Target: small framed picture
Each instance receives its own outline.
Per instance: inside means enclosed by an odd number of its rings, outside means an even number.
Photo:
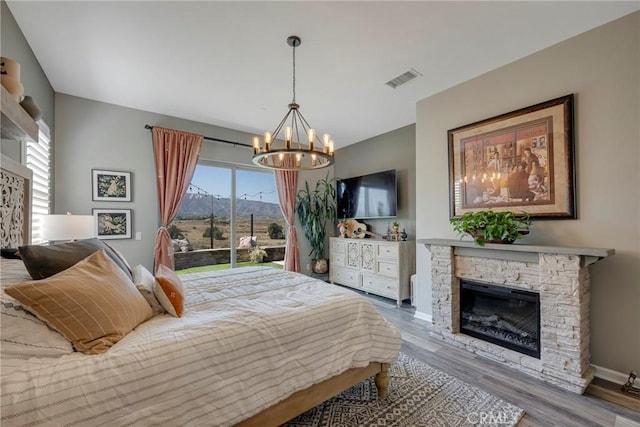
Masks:
[[[93,169],[92,170],[92,201],[121,201],[126,202],[131,201],[131,173],[128,172]]]
[[[95,220],[96,234],[99,239],[130,239],[132,235],[132,209],[92,209]]]

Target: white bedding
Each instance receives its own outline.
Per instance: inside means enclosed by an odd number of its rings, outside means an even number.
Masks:
[[[75,353],[55,358],[33,358],[26,360],[3,358],[1,377],[1,426],[24,425],[165,425],[232,425],[257,413],[297,391],[354,367],[362,367],[373,361],[390,363],[398,356],[401,340],[398,331],[383,318],[369,301],[352,291],[301,275],[268,268],[250,267],[208,273],[199,273],[181,276],[186,290],[185,313],[181,319],[165,315],[157,316],[142,324],[103,355],[95,356]]]

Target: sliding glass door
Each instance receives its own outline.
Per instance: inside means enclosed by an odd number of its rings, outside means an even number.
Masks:
[[[278,266],[284,256],[284,219],[279,207],[273,173],[212,163],[202,163],[197,166],[190,186],[178,214],[168,228],[174,243],[176,270],[193,268],[204,269],[221,269],[247,265],[253,265],[255,261],[260,261],[260,254],[264,254],[264,262],[277,262],[266,265]],[[258,254],[255,249],[263,249]]]
[[[285,234],[285,222],[279,205],[274,173],[258,170],[236,169],[236,182],[235,233],[237,247],[243,248],[246,244],[247,239],[251,236],[251,244],[268,252],[268,261],[280,261],[284,259]],[[238,253],[237,260],[245,259],[245,253]]]

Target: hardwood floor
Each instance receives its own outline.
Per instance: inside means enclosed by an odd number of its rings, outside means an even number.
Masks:
[[[569,392],[484,358],[475,355],[430,337],[427,322],[414,318],[414,309],[408,305],[397,308],[395,301],[370,295],[368,296],[387,319],[401,330],[403,339],[402,351],[438,370],[443,371],[468,383],[493,394],[524,409],[526,414],[518,425],[519,427],[558,426],[575,426],[640,427],[640,400],[609,389],[606,401],[598,396],[604,396],[599,384],[590,386],[584,396]],[[620,398],[627,407],[610,402]]]

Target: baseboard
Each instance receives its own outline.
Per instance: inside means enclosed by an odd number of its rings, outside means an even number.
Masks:
[[[414,317],[418,319],[423,320],[429,323],[432,323],[432,315],[430,314],[423,313],[416,310],[414,314]]]
[[[606,368],[595,365],[591,365],[595,368],[595,376],[599,378],[603,379],[616,384],[622,385],[626,383],[629,377],[629,373],[625,374]]]

